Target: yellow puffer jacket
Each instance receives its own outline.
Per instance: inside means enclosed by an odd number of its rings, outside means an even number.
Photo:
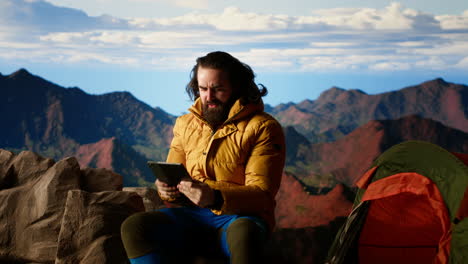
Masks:
[[[206,183],[215,189],[220,191],[224,200],[224,204],[220,210],[212,210],[216,214],[230,214],[253,215],[260,217],[266,221],[271,229],[274,227],[274,220],[275,196],[279,188],[285,160],[285,144],[284,135],[280,124],[271,116],[263,111],[263,103],[243,106],[237,100],[231,109],[228,118],[215,133],[202,116],[202,102],[198,98],[189,110],[191,113],[179,117],[175,123],[174,134],[167,160],[169,162],[183,163],[193,179]]]

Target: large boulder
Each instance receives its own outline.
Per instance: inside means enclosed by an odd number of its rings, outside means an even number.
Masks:
[[[11,152],[0,149],[0,231],[0,263],[126,263],[126,256],[120,241],[120,223],[132,213],[144,210],[142,198],[135,193],[122,192],[122,176],[111,171],[103,169],[81,168],[74,156],[56,162],[25,150],[17,155]]]
[[[158,194],[156,189],[152,188],[144,187],[126,187],[122,189],[124,190],[123,191],[131,192],[135,192],[136,193],[143,198],[143,202],[145,207],[145,211],[153,211],[160,208],[166,207],[166,205],[161,199]]]
[[[108,169],[102,168],[89,168],[87,167],[82,169],[82,189],[90,192],[113,191],[121,191],[123,187],[123,178],[118,174]]]
[[[10,166],[8,184],[10,188],[0,191],[0,226],[2,230],[0,234],[0,255],[13,256],[23,259],[45,262],[54,261],[57,248],[57,239],[60,229],[60,224],[68,190],[79,188],[80,167],[75,158],[68,158],[56,163],[49,159],[45,159],[31,152],[23,152],[12,159]]]
[[[127,257],[120,238],[120,225],[129,215],[144,210],[142,199],[136,193],[117,191],[107,192],[91,193],[79,190],[73,190],[68,192],[64,215],[61,224],[56,262],[56,264],[75,263],[128,263]]]

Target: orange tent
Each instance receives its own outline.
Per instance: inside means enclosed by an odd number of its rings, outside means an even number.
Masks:
[[[468,263],[468,168],[464,162],[468,162],[468,155],[449,152],[433,144],[419,141],[409,141],[393,147],[381,155],[361,178],[357,185],[360,189],[357,194],[352,212],[337,236],[329,252],[328,263],[360,263],[365,264],[408,263]]]

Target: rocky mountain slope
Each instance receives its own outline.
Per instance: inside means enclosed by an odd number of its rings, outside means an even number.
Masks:
[[[22,69],[7,76],[0,75],[0,123],[7,128],[0,130],[0,147],[16,151],[27,149],[57,159],[75,155],[83,166],[99,167],[111,169],[123,175],[125,186],[147,184],[155,180],[143,162],[149,159],[164,160],[172,134],[172,128],[175,118],[160,109],[152,108],[125,92],[118,92],[101,95],[86,94],[78,88],[64,88],[49,82]],[[327,179],[342,181],[349,185],[354,181],[346,178],[357,177],[354,171],[343,164],[348,157],[336,152],[337,156],[329,155],[327,148],[334,149],[334,144],[314,146],[311,152],[307,151],[311,144],[327,141],[331,142],[356,130],[360,131],[345,145],[342,141],[338,142],[343,151],[350,149],[359,149],[360,157],[366,160],[371,159],[383,151],[385,146],[377,150],[365,146],[375,146],[364,139],[379,129],[365,123],[374,120],[386,120],[397,119],[410,114],[439,121],[446,126],[468,132],[468,86],[448,83],[441,79],[435,79],[418,85],[391,92],[374,95],[368,95],[359,90],[345,90],[335,87],[326,91],[315,101],[306,100],[298,104],[290,103],[267,109],[277,117],[285,128],[288,140],[287,170],[309,185],[318,186]],[[396,126],[385,128],[388,143],[379,143],[387,146],[399,142],[404,139],[426,139],[429,132],[422,132],[425,128],[414,122],[406,127]],[[443,141],[446,135],[440,126],[430,128],[432,135],[431,142]],[[356,162],[354,168],[367,163]],[[342,176],[343,173],[353,173],[353,176]],[[303,177],[314,174],[307,180]],[[413,133],[410,137],[404,133]]]
[[[359,90],[346,90],[336,87],[326,90],[315,100],[305,100],[297,104],[283,104],[270,109],[271,113],[285,126],[292,126],[312,143],[327,141],[334,141],[372,120],[391,120],[410,115],[418,115],[425,118],[429,118],[440,122],[447,126],[468,132],[468,86],[449,83],[440,78],[431,81],[394,91],[372,95],[367,94]]]
[[[468,153],[468,134],[460,130],[448,127],[437,121],[412,115],[395,120],[377,120],[371,121],[338,140],[334,142],[312,144],[304,137],[299,134],[291,127],[286,128],[286,137],[288,157],[286,170],[293,174],[307,186],[320,186],[329,187],[341,183],[350,186],[368,169],[374,159],[390,147],[406,140],[421,140],[433,143],[453,152]]]
[[[172,135],[172,129],[174,117],[159,109],[150,107],[137,99],[127,92],[117,92],[101,95],[90,95],[77,88],[64,88],[33,75],[22,69],[12,74],[5,76],[0,75],[0,122],[5,129],[0,129],[0,147],[17,151],[25,149],[31,150],[49,157],[58,159],[68,156],[80,156],[82,160],[92,160],[106,155],[85,157],[85,153],[92,153],[91,145],[101,146],[103,139],[115,138],[114,145],[120,147],[119,151],[107,156],[107,161],[95,161],[85,164],[98,163],[106,164],[105,168],[113,169],[125,176],[125,184],[134,185],[138,182],[153,180],[151,173],[140,167],[142,159],[152,159],[161,160],[165,158]],[[126,160],[127,164],[122,164],[121,160]],[[140,168],[128,166],[134,164]],[[102,151],[97,148],[93,151]],[[112,157],[117,160],[108,160]]]

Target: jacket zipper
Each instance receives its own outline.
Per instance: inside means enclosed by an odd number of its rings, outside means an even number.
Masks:
[[[197,113],[189,109],[190,113],[191,111],[198,119],[211,128],[212,132],[210,136],[210,141],[208,149],[202,153],[205,155],[205,164],[204,169],[205,175],[208,179],[209,177],[207,172],[208,164],[208,157],[211,147],[212,143],[212,139],[215,134],[217,130],[213,130],[215,129],[201,116]],[[235,114],[230,118],[229,118],[222,124],[224,125],[230,122],[243,111],[244,111],[245,107],[242,108],[242,109]],[[214,177],[215,177],[216,180],[216,174]]]

